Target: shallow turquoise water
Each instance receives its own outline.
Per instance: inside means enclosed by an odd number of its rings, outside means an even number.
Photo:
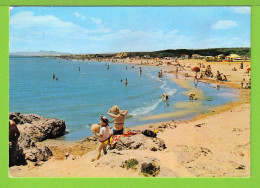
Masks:
[[[105,115],[109,108],[116,104],[122,109],[128,110],[129,114],[126,121],[126,126],[133,126],[145,123],[155,122],[156,120],[150,121],[140,121],[140,118],[152,115],[176,111],[177,109],[173,108],[173,103],[189,101],[186,97],[181,94],[186,90],[171,81],[169,77],[158,78],[157,73],[161,69],[157,67],[142,67],[143,73],[141,77],[139,74],[139,66],[134,68],[129,65],[123,64],[116,64],[108,62],[76,61],[69,61],[61,59],[41,57],[10,57],[10,76],[9,108],[10,112],[33,113],[48,117],[53,117],[65,120],[69,133],[62,138],[68,140],[80,140],[92,134],[90,131],[90,125],[99,121],[99,115]],[[236,99],[236,91],[226,88],[221,88],[218,90],[211,85],[207,84],[199,83],[198,88],[203,90],[205,95],[212,100],[203,100],[203,104],[202,109],[207,110],[209,106],[214,106],[223,104]],[[161,102],[161,97],[162,93],[168,93],[171,97],[170,104],[168,107],[165,102]],[[52,78],[53,73],[58,77],[58,81]],[[124,81],[127,77],[129,85],[125,86]],[[188,114],[190,115],[182,118],[189,118],[197,114]],[[106,64],[110,65],[108,70]]]

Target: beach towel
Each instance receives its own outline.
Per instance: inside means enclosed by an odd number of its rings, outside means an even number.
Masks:
[[[117,142],[120,137],[130,137],[130,136],[138,134],[138,132],[130,131],[127,132],[121,135],[113,135],[115,136],[111,137],[110,142],[111,147],[113,148]]]

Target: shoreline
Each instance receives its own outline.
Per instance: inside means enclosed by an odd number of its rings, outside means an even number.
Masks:
[[[210,83],[221,85],[235,89],[239,89],[239,95],[238,100],[214,107],[207,113],[197,115],[190,120],[168,121],[164,121],[156,123],[152,123],[126,128],[130,130],[139,129],[143,130],[146,129],[159,129],[158,136],[165,139],[167,147],[168,147],[174,151],[174,155],[166,149],[166,153],[162,154],[158,153],[154,154],[161,160],[162,166],[167,164],[167,157],[172,157],[174,158],[171,163],[172,170],[179,169],[175,172],[181,176],[179,177],[213,177],[215,172],[217,177],[223,176],[228,177],[246,177],[250,176],[250,115],[247,117],[250,112],[250,90],[246,89],[240,89],[240,82],[236,78],[230,82],[222,82],[211,79],[200,80],[201,82]],[[200,162],[196,162],[196,170],[191,172],[187,166],[186,163],[180,162],[179,153],[182,157],[186,153],[193,155],[193,149],[199,145],[204,146],[203,142],[207,143],[207,146],[213,154],[211,143],[214,143],[215,148],[221,148],[220,144],[214,140],[216,136],[207,131],[213,129],[222,132],[227,129],[231,129],[231,132],[238,132],[239,135],[243,134],[243,143],[239,140],[235,140],[237,148],[240,144],[243,149],[243,156],[235,156],[236,160],[243,159],[243,165],[247,167],[245,172],[244,168],[239,172],[229,169],[233,164],[227,162],[225,158],[225,163],[220,162],[219,164],[224,165],[226,169],[230,170],[231,176],[224,174],[221,175],[214,171],[214,174],[201,169]],[[97,147],[95,139],[91,136],[79,141],[49,140],[37,144],[49,146],[54,152],[54,156],[50,161],[44,162],[48,165],[42,164],[43,171],[41,177],[45,177],[44,174],[48,176],[43,169],[50,169],[50,162],[60,165],[62,164],[68,167],[67,163],[72,163],[78,160],[80,162],[84,161],[88,164],[84,156],[94,156],[96,147]],[[186,84],[194,77],[182,77],[186,73],[192,74],[191,71],[186,70],[179,73],[182,79],[172,80],[185,87],[189,90],[183,94],[187,94],[192,91],[198,93],[197,97],[202,98],[204,97],[203,93],[195,89]],[[95,167],[87,165],[94,174],[73,171],[69,175],[65,172],[60,172],[55,176],[76,177],[93,177],[104,177],[95,169]],[[35,167],[31,163],[26,171],[22,166],[20,172],[16,173],[16,167],[10,171],[15,174],[15,176],[29,176],[35,173],[35,169],[41,170],[41,166]],[[230,119],[236,124],[225,127],[217,117],[224,117],[228,119],[232,114],[239,114],[239,118],[242,114],[245,118],[244,122],[239,122],[239,119]],[[211,135],[213,140],[209,141],[205,140],[203,137],[194,139],[199,143],[194,145],[194,142],[192,134],[200,134],[207,137],[203,131],[207,132]],[[138,174],[131,172],[126,172],[116,168],[121,173],[120,177],[130,177],[139,176]],[[178,132],[182,135],[186,135],[185,140],[186,145],[182,146],[180,150],[178,145],[174,145],[177,143],[184,145],[181,141],[177,140],[182,138],[182,136],[177,136],[174,131]],[[169,75],[174,67],[163,66],[162,69],[167,71]],[[216,123],[217,121],[216,127],[208,127],[205,131],[204,124]],[[74,159],[64,157],[64,153],[67,153],[68,152],[76,158]],[[211,163],[207,160],[213,160],[209,157],[211,159],[206,159],[206,165],[212,172]],[[162,177],[178,177],[178,175],[175,176],[170,173],[166,173]],[[173,134],[178,137],[173,139],[176,143],[170,141],[171,133],[175,133]],[[109,169],[101,165],[98,169],[100,170],[100,168],[105,171]],[[229,140],[225,132],[223,135],[217,134],[220,138],[225,134],[224,138]],[[192,105],[196,107],[201,106],[196,101]],[[132,64],[128,62],[131,65],[154,66],[154,65]],[[95,164],[102,163],[104,156],[101,156],[100,162]],[[112,173],[110,177],[119,177]],[[187,110],[191,107],[190,104],[186,106]],[[126,152],[122,152],[127,156],[131,155]],[[211,157],[220,156],[217,154]],[[240,123],[245,123],[245,128],[244,126]],[[238,162],[234,165],[239,166]],[[196,159],[196,161],[200,161],[201,159]],[[187,105],[185,104],[176,104],[179,105]],[[240,112],[244,110],[244,114]],[[238,127],[231,128],[236,125]],[[200,130],[192,130],[194,129],[202,129]],[[148,155],[149,151],[144,155]],[[127,64],[127,62],[123,62],[122,63]],[[225,146],[224,148],[230,149]],[[221,153],[221,150],[217,152]]]

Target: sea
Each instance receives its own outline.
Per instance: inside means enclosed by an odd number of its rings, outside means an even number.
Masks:
[[[100,115],[104,115],[108,117],[106,113],[113,105],[118,105],[121,110],[128,110],[125,126],[131,127],[143,124],[173,120],[181,120],[190,119],[198,114],[207,112],[212,107],[221,105],[233,101],[238,100],[238,91],[225,87],[216,88],[216,85],[199,82],[197,87],[204,91],[207,100],[202,100],[203,104],[198,112],[187,114],[184,117],[147,120],[142,120],[144,117],[173,112],[180,110],[179,108],[174,108],[174,103],[190,101],[183,93],[187,90],[172,82],[172,75],[164,75],[161,79],[157,76],[162,67],[136,66],[125,64],[101,61],[88,61],[67,60],[59,58],[49,57],[28,57],[10,56],[9,61],[9,111],[27,114],[37,114],[49,118],[57,118],[65,120],[67,133],[59,139],[70,141],[75,141],[80,140],[92,135],[90,128],[91,125],[99,122]],[[162,102],[161,97],[163,93],[167,93],[170,97],[170,103]],[[143,73],[140,76],[140,67]],[[124,85],[127,78],[128,84]],[[111,128],[114,123],[110,123]],[[55,79],[52,78],[55,73]]]

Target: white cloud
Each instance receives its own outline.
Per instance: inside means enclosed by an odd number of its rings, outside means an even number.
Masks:
[[[85,20],[85,16],[84,16],[81,14],[77,12],[74,12],[74,16],[77,18],[81,18],[79,19]]]
[[[235,8],[230,8],[232,9],[234,13],[241,14],[250,14],[251,12],[251,8],[249,7],[233,7]]]
[[[110,29],[106,28],[102,25],[100,25],[95,28],[87,29],[89,28],[82,27],[71,22],[63,21],[56,17],[51,15],[44,15],[36,16],[33,12],[29,12],[23,11],[11,16],[10,19],[10,31],[16,31],[17,35],[15,37],[19,38],[19,36],[24,39],[24,34],[28,38],[33,38],[27,33],[31,33],[31,36],[40,38],[41,37],[51,37],[55,36],[60,38],[69,39],[74,39],[87,38],[89,34],[102,33],[106,33],[110,31]],[[75,16],[83,16],[76,13]],[[35,34],[40,32],[42,35]]]
[[[234,27],[238,25],[237,24],[235,21],[231,20],[221,20],[216,23],[212,25],[211,26],[212,29],[216,29],[223,30],[229,29]]]
[[[91,19],[94,23],[100,25],[98,24],[102,24],[102,20],[97,18],[91,18]]]

